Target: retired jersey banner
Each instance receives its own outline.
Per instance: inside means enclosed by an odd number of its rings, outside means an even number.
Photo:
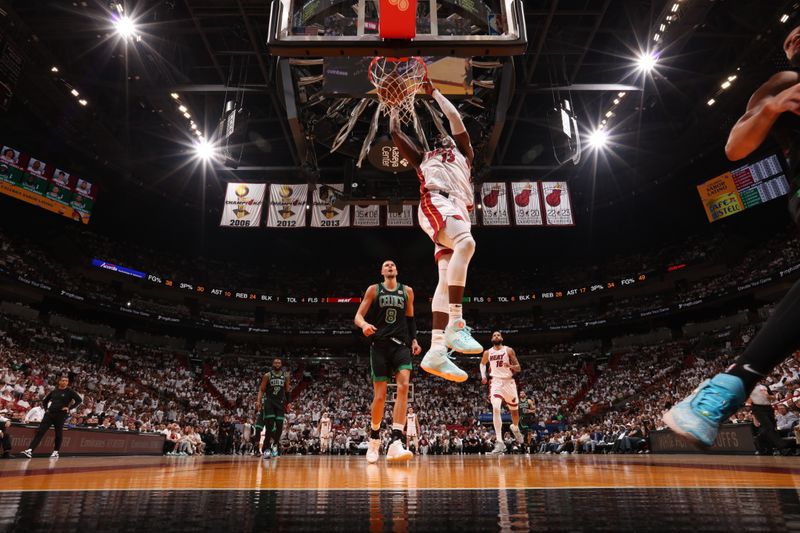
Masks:
[[[380,226],[380,206],[376,205],[365,205],[367,206],[354,205],[353,222],[353,226],[358,227],[376,227]]]
[[[344,184],[321,184],[316,186],[313,194],[312,217],[311,227],[348,227],[350,224],[350,208],[347,204],[341,209],[334,207],[334,203],[337,198],[342,196]]]
[[[544,222],[543,217],[540,199],[538,183],[536,182],[525,181],[525,182],[511,182],[515,223],[519,226],[542,226]]]
[[[413,206],[409,205],[402,205],[402,212],[398,213],[394,213],[390,210],[387,211],[387,226],[392,227],[413,227]]]
[[[281,227],[286,228],[306,226],[306,209],[308,190],[308,184],[270,184],[270,194],[267,227]]]
[[[554,226],[574,226],[574,220],[567,183],[565,182],[541,182],[541,193],[544,200],[544,205],[545,221],[547,225]]]
[[[238,183],[228,183],[220,226],[228,227],[255,228],[260,226],[266,184]]]
[[[510,226],[510,219],[508,206],[507,189],[506,183],[502,182],[487,182],[482,185],[481,192],[482,218],[484,226]]]

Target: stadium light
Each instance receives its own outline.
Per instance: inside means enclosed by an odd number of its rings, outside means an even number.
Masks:
[[[136,26],[132,19],[125,15],[123,15],[114,18],[114,26],[118,35],[124,39],[128,39],[132,37],[136,36],[137,30]]]
[[[214,158],[216,154],[216,150],[212,143],[208,142],[205,138],[199,137],[198,143],[197,141],[194,146],[196,156],[203,161],[208,161]]]
[[[599,128],[590,133],[589,138],[589,145],[593,148],[598,150],[606,147],[608,140],[608,134],[603,128]]]
[[[636,62],[638,69],[643,72],[648,73],[652,71],[655,67],[657,61],[657,57],[651,52],[644,52],[639,55]]]

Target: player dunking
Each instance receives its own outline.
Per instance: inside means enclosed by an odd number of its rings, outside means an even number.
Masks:
[[[502,437],[502,418],[501,409],[504,401],[511,412],[512,422],[510,429],[519,443],[523,444],[523,437],[519,429],[520,418],[519,413],[519,402],[514,374],[522,370],[513,348],[503,345],[503,337],[499,331],[494,331],[491,339],[493,347],[488,350],[484,351],[480,366],[480,371],[483,385],[487,383],[486,364],[490,365],[491,382],[489,391],[493,414],[493,424],[495,432],[496,442],[494,448],[489,454],[497,455],[503,453],[507,450]]]
[[[467,374],[453,363],[446,349],[468,354],[482,353],[483,348],[473,337],[462,316],[462,306],[468,267],[475,250],[475,242],[471,234],[469,211],[473,208],[474,192],[471,176],[473,153],[469,135],[455,106],[426,80],[423,86],[428,94],[434,98],[448,119],[452,136],[440,135],[436,140],[436,150],[425,152],[403,133],[399,119],[394,114],[390,119],[390,129],[393,141],[405,159],[416,168],[420,182],[420,205],[418,211],[420,226],[434,242],[439,275],[432,303],[432,345],[420,364],[423,370],[452,381],[461,382],[467,380]]]
[[[407,448],[411,451],[412,441],[415,450],[419,451],[419,438],[420,430],[417,416],[412,407],[409,407],[406,419],[406,430]]]
[[[329,453],[331,448],[332,434],[332,424],[327,412],[324,412],[319,423],[320,451],[321,454]]]
[[[263,459],[279,456],[279,444],[282,433],[288,395],[290,391],[290,382],[288,374],[282,367],[282,362],[280,358],[275,358],[272,363],[272,368],[262,378],[258,393],[257,404],[259,411],[256,420],[256,442],[259,442],[259,437],[262,429],[265,433]]]
[[[688,397],[665,414],[663,420],[675,432],[693,442],[708,446],[714,443],[720,425],[742,406],[758,382],[765,377],[800,345],[800,280],[791,287],[770,318],[731,367],[703,383]],[[731,130],[725,150],[729,160],[740,160],[754,152],[770,133],[783,149],[793,182],[789,199],[789,210],[795,223],[800,225],[800,117],[800,74],[796,71],[783,71],[774,75],[754,93],[748,103],[746,111]],[[784,41],[783,49],[792,66],[796,68],[800,67],[800,26],[796,26]]]
[[[381,269],[384,281],[368,288],[355,316],[354,322],[371,341],[370,354],[370,365],[374,393],[371,411],[371,429],[368,442],[367,461],[372,464],[378,461],[380,446],[380,427],[384,412],[389,379],[394,373],[397,387],[396,397],[393,413],[391,443],[387,451],[387,461],[408,461],[414,454],[403,447],[402,433],[405,426],[407,402],[412,365],[411,354],[420,355],[421,349],[416,338],[416,326],[413,307],[414,294],[412,288],[398,282],[396,265],[392,260],[383,261]]]

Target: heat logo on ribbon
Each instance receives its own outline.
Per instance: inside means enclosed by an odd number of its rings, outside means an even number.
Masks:
[[[395,6],[400,10],[398,11],[404,12],[408,10],[409,6],[409,0],[389,0],[389,4]]]

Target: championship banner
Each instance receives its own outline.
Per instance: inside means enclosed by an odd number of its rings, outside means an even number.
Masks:
[[[482,218],[484,226],[510,226],[510,220],[508,207],[507,188],[506,183],[502,182],[487,182],[482,185],[481,191],[482,207]]]
[[[569,193],[567,183],[563,182],[541,182],[541,194],[545,204],[543,204],[546,224],[552,226],[574,226],[574,221]]]
[[[413,205],[402,205],[402,213],[394,213],[389,209],[387,213],[387,226],[392,227],[413,227]]]
[[[713,222],[742,211],[745,208],[739,193],[732,173],[728,172],[697,186],[698,191],[709,222]]]
[[[544,222],[540,199],[538,184],[536,182],[526,181],[524,182],[513,182],[511,183],[514,206],[514,218],[517,226],[542,226]]]
[[[366,206],[354,205],[353,226],[358,227],[376,227],[380,226],[380,206],[376,205],[368,205]]]
[[[267,227],[282,227],[286,228],[295,227],[306,227],[306,209],[308,189],[308,184],[271,184]]]
[[[260,226],[266,184],[238,183],[228,183],[220,226],[229,227],[244,227],[255,228]]]
[[[344,184],[320,184],[316,186],[313,194],[312,215],[311,227],[350,227],[350,210],[349,205],[345,205],[343,209],[337,208],[333,205],[337,198],[342,196]]]

